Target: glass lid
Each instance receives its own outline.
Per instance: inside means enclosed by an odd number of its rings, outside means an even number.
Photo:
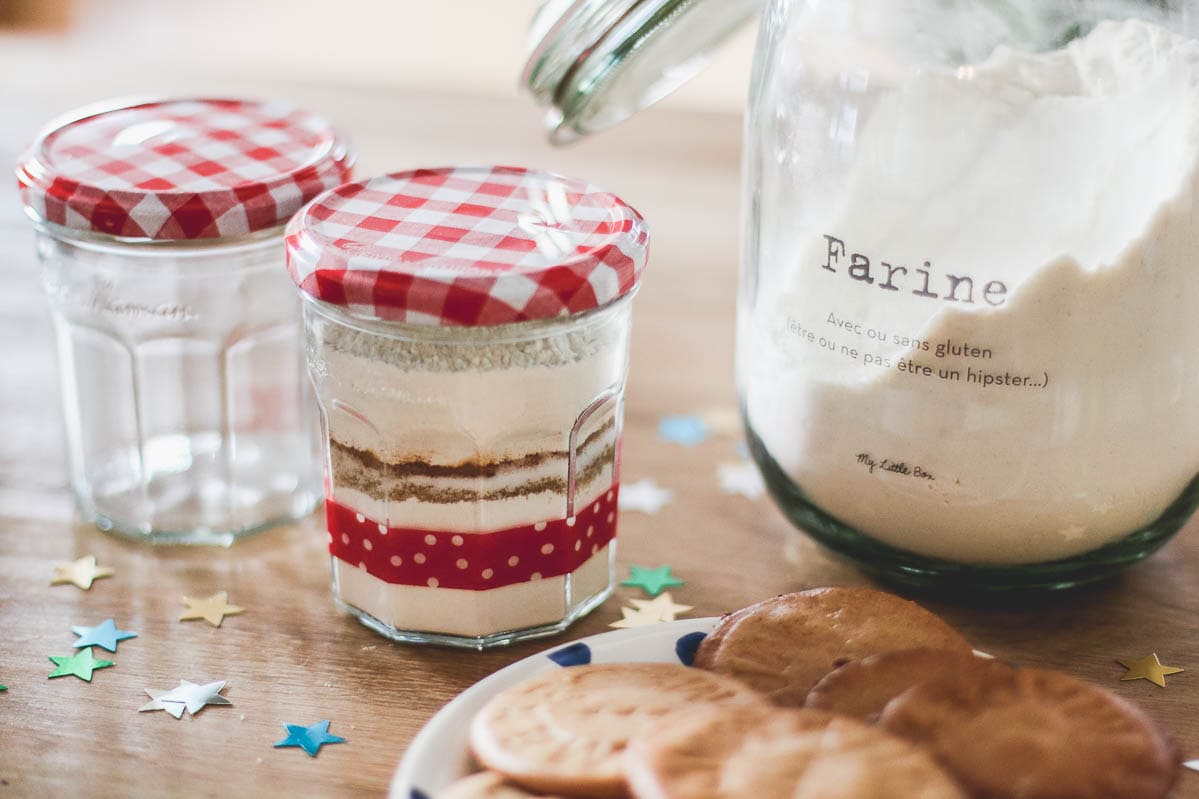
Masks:
[[[531,52],[520,81],[541,105],[548,107],[547,124],[551,140],[560,144],[611,127],[677,89],[705,65],[714,49],[758,13],[766,0],[544,0],[534,19],[530,31]]]

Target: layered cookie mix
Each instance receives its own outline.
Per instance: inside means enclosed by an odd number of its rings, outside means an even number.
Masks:
[[[339,399],[326,408],[330,540],[337,591],[341,601],[399,629],[475,637],[558,622],[582,601],[606,591],[610,578],[610,543],[615,533],[620,412],[619,390],[625,364],[626,330],[602,312],[590,325],[554,336],[479,343],[477,330],[460,342],[446,341],[447,331],[438,330],[438,341],[396,341],[394,337],[343,325],[316,327],[322,392]],[[386,538],[417,530],[414,547],[390,550]],[[498,551],[508,539],[511,551]]]
[[[639,213],[617,197],[583,181],[515,166],[463,166],[394,173],[339,187],[318,197],[290,222],[286,236],[289,271],[303,298],[308,364],[323,418],[327,528],[335,598],[366,625],[394,639],[482,648],[559,631],[602,601],[614,584],[613,541],[616,532],[621,424],[632,302],[648,259],[649,230]]]

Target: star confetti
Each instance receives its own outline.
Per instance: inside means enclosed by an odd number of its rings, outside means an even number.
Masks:
[[[640,612],[657,613],[660,621],[666,622],[675,621],[678,615],[693,610],[693,607],[674,603],[671,592],[665,592],[651,600],[630,599],[630,603]]]
[[[623,511],[638,511],[650,514],[655,514],[673,500],[673,492],[657,485],[654,481],[646,479],[622,487],[619,496],[619,508]]]
[[[742,424],[740,415],[736,407],[710,407],[697,415],[713,434],[731,437],[738,437],[742,432]]]
[[[223,591],[202,599],[195,599],[183,597],[182,601],[188,606],[188,610],[179,616],[179,621],[204,620],[214,627],[220,627],[225,616],[237,615],[243,612],[243,608],[228,604],[228,593]]]
[[[1115,661],[1127,669],[1126,675],[1120,677],[1121,681],[1127,681],[1145,679],[1162,688],[1166,687],[1165,676],[1183,672],[1184,669],[1176,667],[1163,665],[1155,653],[1137,660],[1121,661]]]
[[[79,638],[75,644],[76,649],[87,646],[98,646],[110,652],[116,652],[118,643],[123,640],[138,637],[136,632],[120,630],[116,628],[114,620],[110,618],[98,625],[92,627],[82,626],[73,626],[72,630]]]
[[[226,681],[218,681],[202,685],[181,679],[179,686],[169,691],[164,692],[144,689],[152,701],[139,708],[139,712],[163,710],[177,719],[182,717],[184,709],[193,716],[209,705],[232,705],[231,701],[220,694],[226,685]]]
[[[86,682],[90,682],[94,671],[116,665],[112,661],[98,660],[93,657],[93,651],[91,647],[82,649],[71,656],[49,656],[50,660],[55,664],[56,668],[48,675],[48,679],[69,676],[75,676]]]
[[[147,688],[143,690],[153,700],[139,708],[139,712],[159,710],[163,710],[175,718],[180,719],[185,711],[185,706],[183,702],[173,702],[165,704],[160,700],[171,692],[169,691],[158,691]]]
[[[693,447],[705,441],[709,436],[710,431],[705,423],[701,418],[694,416],[667,416],[660,420],[657,428],[659,437],[667,442],[679,444],[688,447]]]
[[[623,629],[654,625],[662,622],[657,609],[639,610],[621,607],[622,618],[609,624],[609,628]]]
[[[1183,766],[1193,771],[1199,772],[1199,760],[1190,760],[1184,762]]]
[[[722,491],[727,494],[734,495],[740,495],[750,499],[759,499],[765,494],[766,488],[762,477],[756,466],[751,462],[738,462],[736,463],[725,463],[718,466],[718,476]]]
[[[7,686],[0,684],[0,692],[3,692],[8,690]]]
[[[308,726],[284,724],[287,734],[286,738],[273,744],[275,748],[296,747],[304,749],[311,757],[316,757],[322,746],[326,744],[335,744],[347,742],[345,738],[329,734],[328,731],[331,721],[324,720]]]
[[[83,590],[89,590],[95,580],[113,576],[114,572],[111,568],[97,566],[97,558],[93,555],[87,555],[72,562],[55,566],[55,576],[49,585],[53,586],[68,584],[72,584]]]
[[[655,568],[646,568],[634,565],[630,569],[631,577],[621,582],[621,586],[634,587],[639,587],[652,597],[656,597],[663,592],[666,588],[684,586],[684,581],[673,576],[671,572],[672,567],[668,565]]]

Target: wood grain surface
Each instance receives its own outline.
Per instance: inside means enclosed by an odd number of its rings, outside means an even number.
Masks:
[[[0,681],[10,689],[0,695],[0,796],[381,796],[408,742],[439,707],[475,681],[550,644],[603,631],[634,591],[625,588],[563,637],[482,654],[392,645],[336,610],[330,601],[328,563],[318,519],[260,535],[228,549],[148,548],[110,537],[74,520],[67,484],[51,332],[32,255],[32,237],[9,181],[0,182]],[[245,93],[280,96],[328,114],[354,135],[363,174],[421,165],[494,162],[549,168],[597,181],[639,206],[654,228],[654,252],[644,289],[637,300],[625,438],[624,479],[652,478],[675,492],[676,501],[656,516],[628,513],[621,520],[619,564],[670,565],[687,583],[674,594],[698,615],[715,615],[777,593],[817,586],[868,582],[861,573],[794,533],[769,502],[722,494],[716,466],[739,458],[735,440],[716,437],[692,449],[661,442],[654,431],[660,416],[735,405],[732,352],[737,257],[740,119],[654,111],[609,134],[565,151],[545,146],[535,111],[525,102],[265,84]],[[1199,758],[1199,538],[1194,523],[1159,554],[1111,583],[1068,593],[991,602],[938,598],[926,601],[984,650],[1019,663],[1061,668],[1136,701],[1173,734],[1189,756]],[[42,121],[103,94],[86,87],[33,96],[9,86],[1,90],[0,163],[11,164]],[[72,678],[47,680],[51,656],[72,652],[71,626],[111,618],[141,637],[121,643],[115,667],[97,672],[91,685]],[[162,713],[137,714],[146,687],[167,688],[179,679],[226,680],[233,705],[177,721]],[[181,595],[202,596],[220,590],[247,611],[218,628],[178,621]],[[327,747],[313,760],[297,749],[273,749],[285,722],[310,724],[323,718],[349,743]],[[90,553],[117,572],[88,591],[49,586],[54,564]],[[1115,658],[1138,658],[1152,652],[1185,669],[1162,690],[1146,682],[1122,683]],[[1185,773],[1175,795],[1199,797],[1199,774]]]

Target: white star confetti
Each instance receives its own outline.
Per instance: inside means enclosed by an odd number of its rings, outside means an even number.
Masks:
[[[1087,527],[1074,524],[1061,529],[1057,532],[1067,541],[1075,541],[1083,537],[1087,531]]]
[[[1193,771],[1199,772],[1199,759],[1195,760],[1190,760],[1183,763],[1183,766]]]
[[[673,501],[673,492],[660,486],[652,480],[646,479],[622,487],[619,496],[619,508],[623,511],[638,511],[649,514],[656,514],[664,507]]]
[[[158,710],[164,710],[177,719],[182,717],[184,709],[193,716],[208,705],[232,705],[232,702],[220,694],[226,684],[225,680],[201,685],[182,679],[179,686],[167,692],[154,691],[150,689],[144,689],[152,701],[139,708],[139,712]]]
[[[760,473],[752,462],[745,461],[736,463],[725,463],[718,466],[718,475],[722,491],[727,494],[744,496],[752,500],[761,498],[766,492],[765,485]]]

